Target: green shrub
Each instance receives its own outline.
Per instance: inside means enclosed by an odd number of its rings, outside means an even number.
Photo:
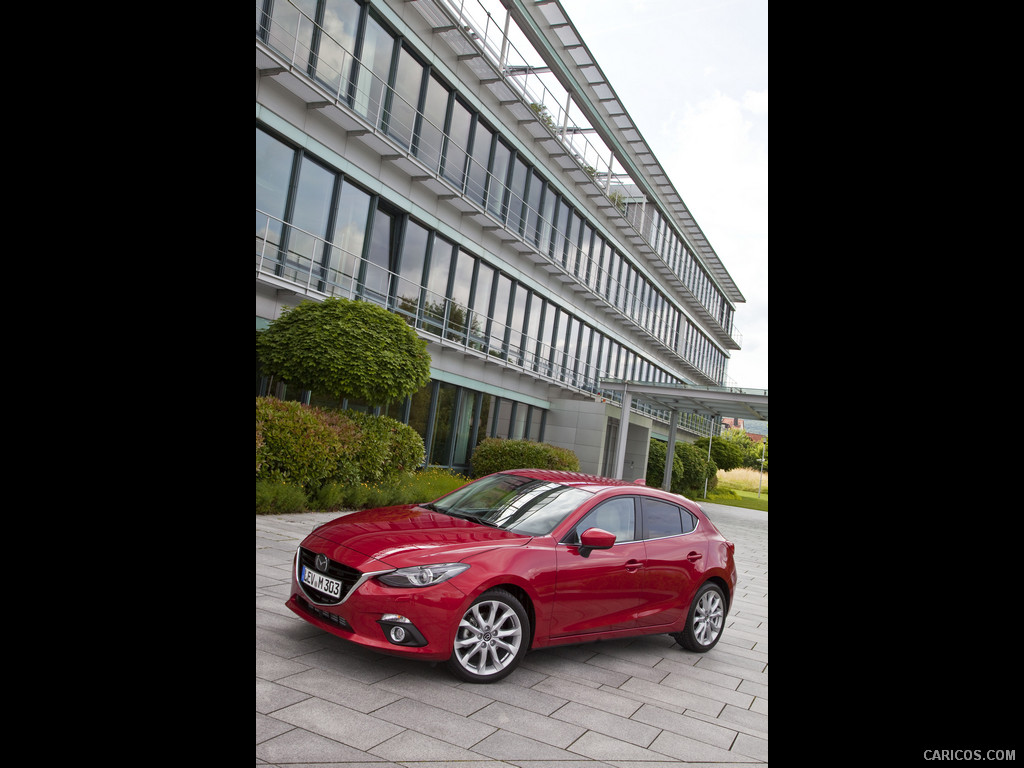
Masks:
[[[579,459],[573,451],[548,444],[525,440],[515,440],[496,438],[487,438],[478,444],[471,458],[472,476],[476,478],[501,471],[522,468],[530,468],[573,471],[580,471]]]
[[[256,398],[257,439],[257,480],[267,480],[290,484],[303,489],[315,489],[335,474],[341,453],[341,447],[336,431],[324,422],[314,410],[292,401],[282,401],[275,398]]]
[[[256,481],[256,514],[280,514],[295,513],[304,511],[307,505],[306,495],[299,487],[271,480]]]
[[[675,446],[670,491],[678,494],[692,496],[698,491],[703,492],[706,477],[708,493],[718,485],[717,468],[713,460],[708,460],[706,450],[684,442],[677,442]],[[646,480],[648,486],[661,488],[664,478],[664,469],[667,450],[667,444],[661,441],[652,439],[650,443]]]
[[[358,466],[360,481],[374,483],[390,481],[404,472],[413,470],[422,464],[425,456],[425,447],[421,436],[411,427],[387,416],[377,416],[349,410],[337,413],[341,418],[350,420],[358,429],[357,448],[353,454]],[[337,477],[338,481],[345,481],[343,477]]]

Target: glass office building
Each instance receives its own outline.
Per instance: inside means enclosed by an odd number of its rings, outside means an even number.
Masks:
[[[532,439],[574,449],[585,472],[608,474],[619,442],[621,395],[602,386],[609,379],[703,386],[726,386],[729,352],[740,348],[732,314],[743,297],[665,174],[557,0],[256,0],[256,323],[259,330],[301,300],[338,296],[375,302],[402,316],[429,344],[432,380],[427,387],[383,412],[413,426],[425,439],[428,464],[466,469],[476,443],[488,436]],[[623,472],[630,478],[644,475],[650,437],[666,437],[668,414],[636,402],[631,410]],[[711,418],[682,418],[676,437],[687,441],[717,429]],[[315,392],[293,392],[277,385],[270,394],[335,407]],[[268,394],[268,383],[257,368],[257,395]]]

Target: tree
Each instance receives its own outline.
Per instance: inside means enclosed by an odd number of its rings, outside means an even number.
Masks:
[[[293,385],[339,398],[355,399],[371,405],[384,405],[418,391],[430,381],[430,359],[425,342],[397,315],[369,302],[330,297],[322,302],[305,301],[287,310],[257,337],[257,349],[264,371]]]

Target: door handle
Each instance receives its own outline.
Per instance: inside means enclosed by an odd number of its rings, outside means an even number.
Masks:
[[[631,573],[634,573],[644,566],[640,561],[633,560],[629,560],[625,565],[626,570]]]
[[[691,562],[696,562],[702,558],[702,554],[695,551],[691,551],[687,556],[687,560]]]

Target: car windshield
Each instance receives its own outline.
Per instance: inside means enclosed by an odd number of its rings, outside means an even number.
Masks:
[[[593,494],[571,486],[514,475],[495,475],[480,480],[439,499],[431,508],[458,517],[462,517],[507,530],[528,535],[547,535],[569,514]]]

